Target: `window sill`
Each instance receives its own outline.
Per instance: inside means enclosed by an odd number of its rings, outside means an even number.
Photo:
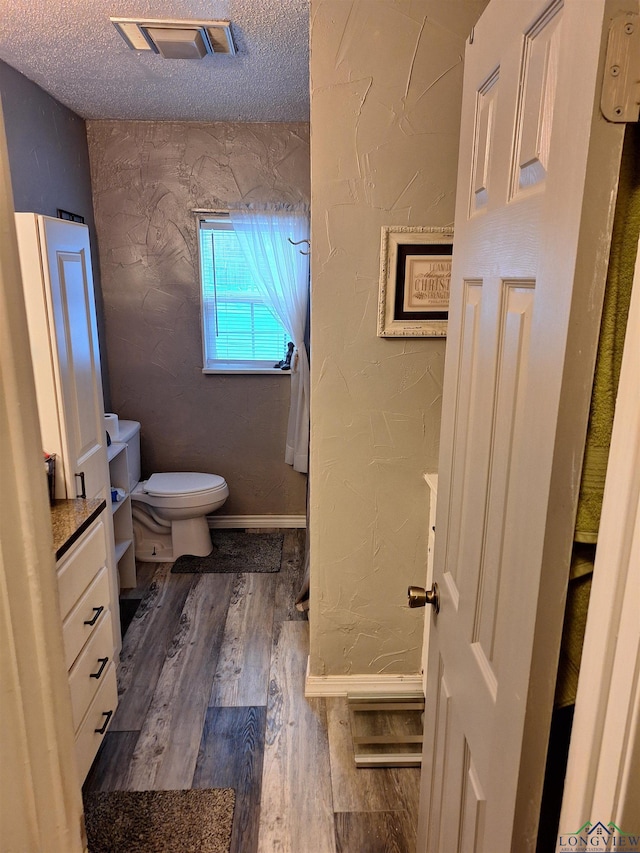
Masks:
[[[278,368],[241,367],[220,367],[218,368],[202,368],[202,374],[223,374],[228,375],[247,374],[251,375],[264,374],[291,376],[291,370],[285,371]]]

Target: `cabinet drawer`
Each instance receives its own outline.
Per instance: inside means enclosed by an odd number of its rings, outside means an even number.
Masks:
[[[70,669],[81,650],[93,632],[99,628],[109,611],[109,580],[106,568],[102,568],[92,582],[77,604],[72,609],[63,623],[63,635],[65,651],[66,667]]]
[[[71,669],[69,674],[74,730],[78,728],[87,709],[107,673],[109,666],[113,661],[113,643],[111,613],[108,611],[100,626],[93,634]]]
[[[99,570],[106,565],[106,542],[104,522],[100,519],[61,564],[58,570],[58,582],[61,616],[64,620],[81,595],[87,588]]]
[[[116,666],[111,662],[104,673],[98,690],[76,735],[75,745],[77,761],[81,783],[83,782],[89,770],[117,706],[118,700],[116,673]]]

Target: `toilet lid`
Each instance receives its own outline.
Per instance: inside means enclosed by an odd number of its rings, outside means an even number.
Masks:
[[[147,481],[144,488],[145,492],[153,496],[165,496],[190,494],[224,488],[226,483],[223,477],[213,474],[189,472],[172,472],[170,473],[154,473]]]

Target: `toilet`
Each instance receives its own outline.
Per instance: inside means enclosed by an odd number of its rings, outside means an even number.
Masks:
[[[187,472],[153,473],[146,481],[140,481],[140,424],[135,421],[119,420],[119,441],[126,443],[130,476],[130,491],[136,559],[141,561],[160,562],[171,562],[183,555],[207,556],[212,550],[212,542],[206,517],[224,504],[229,494],[228,486],[223,477],[214,474]]]

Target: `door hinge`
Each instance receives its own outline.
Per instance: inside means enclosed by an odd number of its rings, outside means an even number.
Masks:
[[[622,14],[613,20],[609,32],[601,100],[601,111],[607,120],[618,123],[637,122],[640,112],[640,14]]]

